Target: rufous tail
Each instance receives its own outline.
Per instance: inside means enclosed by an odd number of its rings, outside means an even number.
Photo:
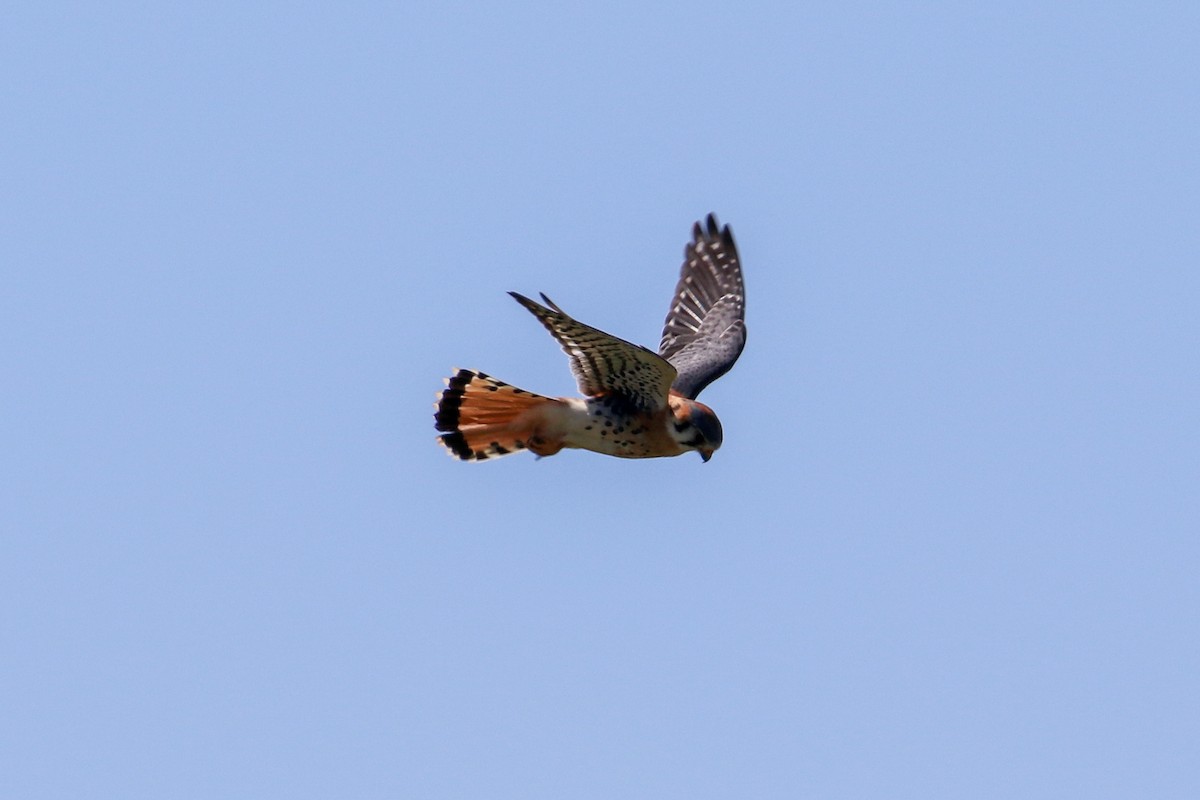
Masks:
[[[438,438],[451,454],[462,460],[479,461],[527,449],[529,437],[533,436],[537,413],[528,413],[541,406],[559,401],[517,388],[477,371],[461,369],[446,381],[447,387],[440,395],[435,416],[435,429],[444,433]]]

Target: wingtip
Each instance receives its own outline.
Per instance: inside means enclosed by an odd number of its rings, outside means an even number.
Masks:
[[[542,306],[535,301],[515,291],[511,291],[507,293],[527,310],[537,315],[539,311],[543,311]]]
[[[693,243],[710,242],[720,239],[732,241],[732,234],[729,225],[721,225],[715,212],[709,212],[702,221],[697,221],[693,226]]]

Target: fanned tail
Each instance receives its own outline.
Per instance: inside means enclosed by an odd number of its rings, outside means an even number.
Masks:
[[[450,454],[462,460],[479,461],[505,455],[525,449],[537,419],[536,409],[559,401],[517,388],[477,371],[461,369],[446,381],[447,387],[440,395],[435,416],[435,429],[444,433],[439,438]]]

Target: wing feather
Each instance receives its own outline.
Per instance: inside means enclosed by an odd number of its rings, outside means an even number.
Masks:
[[[543,294],[544,306],[517,293],[509,292],[517,301],[537,317],[570,357],[571,368],[582,394],[590,396],[612,395],[640,410],[655,411],[665,407],[671,386],[677,375],[676,368],[665,359],[646,348],[636,345],[574,320]]]
[[[686,245],[684,259],[671,308],[666,319],[658,353],[675,367],[678,373],[672,388],[687,397],[694,399],[707,385],[727,372],[740,356],[746,341],[744,284],[737,249],[729,226],[720,227],[714,214],[708,214],[704,228],[698,221],[693,228],[693,240]]]

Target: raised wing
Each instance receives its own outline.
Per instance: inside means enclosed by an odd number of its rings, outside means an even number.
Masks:
[[[736,246],[728,224],[720,229],[715,215],[709,213],[705,229],[698,221],[693,228],[693,240],[685,248],[685,256],[671,308],[666,319],[659,353],[675,367],[678,373],[672,388],[679,393],[693,399],[710,383],[730,370],[743,350],[746,341],[744,284]]]
[[[509,293],[540,320],[569,356],[572,370],[581,392],[588,396],[615,395],[640,410],[653,411],[666,407],[669,391],[677,373],[671,363],[648,349],[631,343],[576,321],[565,313],[543,294],[542,298],[548,308],[515,292]]]

